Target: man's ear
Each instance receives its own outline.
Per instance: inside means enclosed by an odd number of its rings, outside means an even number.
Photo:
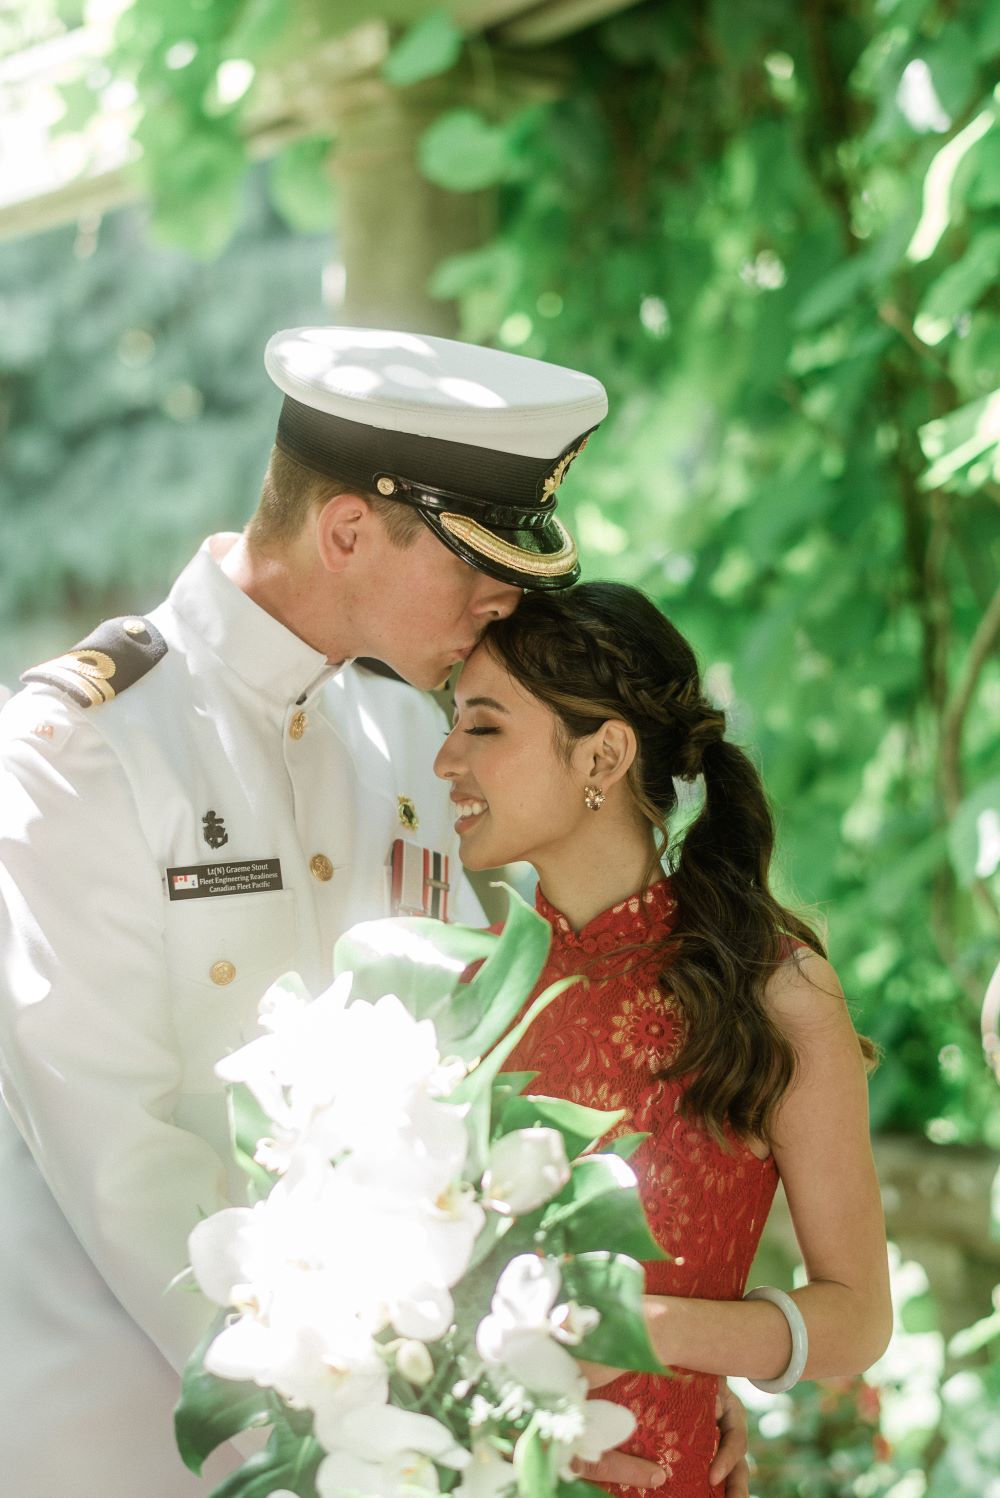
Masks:
[[[596,732],[583,740],[573,758],[588,782],[606,790],[625,776],[636,758],[637,740],[633,728],[622,720],[607,720]]]
[[[323,565],[330,572],[342,572],[356,554],[359,546],[375,518],[371,505],[362,495],[346,491],[333,497],[317,508],[315,519],[315,539],[318,554]]]

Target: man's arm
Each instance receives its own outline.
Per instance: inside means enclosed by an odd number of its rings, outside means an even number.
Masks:
[[[209,1145],[170,1121],[181,1078],[164,958],[161,873],[144,838],[130,786],[114,755],[82,712],[43,693],[25,693],[4,711],[0,779],[0,1055],[4,1096],[53,1194],[82,1245],[124,1307],[176,1367],[181,1367],[212,1313],[198,1293],[164,1289],[187,1261],[186,1236],[198,1218],[224,1205],[223,1165]]]

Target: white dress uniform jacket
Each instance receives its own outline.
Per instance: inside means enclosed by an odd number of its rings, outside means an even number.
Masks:
[[[228,1156],[224,1098],[212,1066],[255,1033],[258,999],[277,975],[296,968],[314,993],[330,982],[333,942],[352,922],[388,913],[386,860],[397,837],[450,855],[453,917],[481,925],[482,914],[460,871],[446,793],[430,767],[444,725],[432,700],[408,687],[350,665],[338,671],[233,586],[214,561],[227,538],[203,546],[150,620],[166,640],[168,653],[140,679],[104,705],[83,709],[55,687],[33,685],[12,698],[0,715],[0,1078],[5,1101],[34,1161],[7,1119],[0,1117],[0,1442],[5,1492],[13,1498],[191,1498],[213,1486],[187,1473],[173,1447],[172,1420],[179,1370],[212,1314],[196,1291],[165,1288],[186,1264],[186,1236],[200,1217],[245,1196]],[[166,871],[253,863],[261,868],[253,891],[171,898]],[[403,824],[397,797],[410,798],[420,823],[413,831]],[[215,1479],[238,1459],[229,1447],[211,1467]]]

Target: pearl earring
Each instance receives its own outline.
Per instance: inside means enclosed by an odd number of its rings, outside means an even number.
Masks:
[[[605,794],[599,787],[588,784],[584,789],[584,801],[587,808],[593,811],[598,811],[603,805],[605,801]]]

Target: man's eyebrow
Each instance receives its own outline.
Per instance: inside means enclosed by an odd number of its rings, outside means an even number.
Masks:
[[[480,696],[467,699],[462,705],[466,708],[481,707],[489,708],[500,712],[509,715],[509,711],[504,705],[494,698],[487,696]]]

